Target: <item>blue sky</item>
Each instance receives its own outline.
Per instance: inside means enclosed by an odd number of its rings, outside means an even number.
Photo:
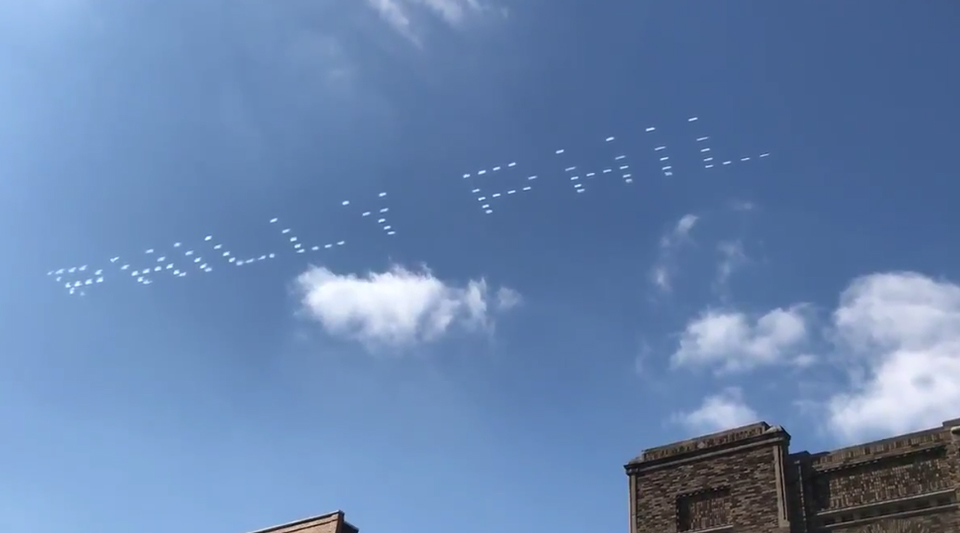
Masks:
[[[956,416],[960,397],[960,282],[955,148],[960,76],[953,67],[960,11],[949,3],[585,2],[532,0],[226,1],[0,0],[0,234],[4,275],[0,288],[0,471],[0,530],[128,532],[204,531],[238,533],[340,508],[363,532],[516,529],[541,531],[626,530],[627,509],[623,464],[646,447],[757,419],[784,425],[794,436],[794,449],[817,450],[930,426]],[[103,272],[104,282],[72,296],[46,272],[84,265]],[[168,255],[190,275],[175,278],[165,270],[143,286],[119,266],[141,269]],[[215,242],[242,259],[275,252],[276,258],[236,267],[207,248]],[[205,251],[214,271],[201,274],[183,253]],[[321,250],[297,255],[280,228]],[[660,146],[667,146],[675,172],[663,175]],[[702,135],[720,165],[705,169]],[[477,196],[513,189],[521,192],[478,202]],[[382,206],[396,235],[378,228]],[[586,193],[576,194],[570,176],[580,174]]]

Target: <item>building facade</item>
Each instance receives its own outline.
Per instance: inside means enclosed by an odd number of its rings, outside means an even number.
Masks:
[[[345,520],[343,511],[336,511],[328,514],[303,519],[288,523],[258,530],[250,533],[359,533],[358,529]]]
[[[630,533],[960,533],[960,419],[945,422],[941,427],[822,453],[789,452],[790,435],[782,428],[762,422],[647,450],[626,465],[630,495]]]

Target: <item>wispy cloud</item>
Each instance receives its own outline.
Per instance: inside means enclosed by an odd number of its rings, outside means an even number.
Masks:
[[[415,26],[414,20],[418,13],[437,17],[451,27],[460,29],[470,16],[478,16],[487,12],[507,13],[502,10],[494,10],[493,6],[486,1],[476,0],[367,0],[368,4],[378,12],[383,19],[399,33],[418,46],[422,44],[420,36]]]
[[[489,331],[493,326],[497,315],[518,305],[521,300],[519,293],[506,287],[491,291],[484,279],[473,280],[460,287],[447,283],[435,277],[429,270],[413,271],[395,265],[387,271],[359,276],[351,274],[338,275],[323,267],[312,267],[298,277],[296,283],[301,297],[302,307],[307,316],[319,322],[329,334],[358,341],[369,347],[399,348],[438,340],[458,327],[466,331]]]
[[[649,359],[653,352],[649,344],[645,341],[641,341],[639,349],[634,361],[634,369],[637,374],[642,375],[645,373],[645,368],[647,360]]]
[[[732,275],[735,271],[748,263],[749,259],[744,251],[742,242],[739,239],[734,241],[725,241],[718,244],[717,248],[720,258],[717,268],[716,277],[714,281],[714,289],[724,297],[728,292],[728,283]]]
[[[715,395],[707,396],[696,410],[674,414],[672,420],[695,432],[707,433],[745,425],[758,421],[759,417],[756,411],[745,402],[741,389],[736,387],[730,387]]]
[[[477,0],[419,0],[423,5],[432,10],[448,23],[455,26],[461,24],[468,13],[479,13],[484,9],[483,5]]]
[[[700,218],[693,214],[686,214],[678,220],[678,222],[662,235],[659,243],[657,259],[650,273],[650,280],[660,291],[667,292],[672,289],[672,281],[675,274],[675,257],[678,250],[689,241],[689,235]]]
[[[408,14],[405,3],[400,0],[367,0],[368,2],[390,26],[400,34],[419,46],[420,42],[412,27],[412,23]]]

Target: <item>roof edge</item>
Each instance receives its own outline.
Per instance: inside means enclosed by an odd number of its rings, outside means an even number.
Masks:
[[[686,456],[691,453],[713,449],[738,442],[749,440],[753,438],[774,433],[784,433],[789,439],[789,434],[780,426],[772,426],[764,421],[759,421],[754,423],[694,437],[685,440],[677,441],[668,444],[646,449],[638,456],[631,460],[628,465],[640,464],[655,461],[660,461],[672,457]]]
[[[267,533],[291,526],[295,526],[313,521],[334,517],[336,516],[340,521],[345,522],[344,517],[344,513],[341,509],[335,511],[310,517],[300,519],[289,522],[263,528],[248,532],[249,533]]]

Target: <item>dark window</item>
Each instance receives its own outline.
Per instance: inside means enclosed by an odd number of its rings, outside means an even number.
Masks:
[[[731,504],[729,488],[710,489],[677,496],[677,530],[682,532],[687,531],[693,531],[729,525]]]

